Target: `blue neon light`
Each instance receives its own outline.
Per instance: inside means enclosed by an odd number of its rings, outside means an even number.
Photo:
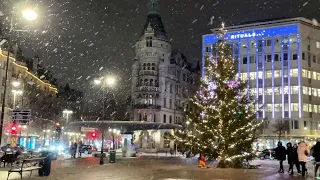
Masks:
[[[264,53],[265,42],[263,38],[262,43],[262,53],[261,57],[262,59],[261,58],[262,64],[262,90],[263,106],[263,118],[265,118],[265,74],[264,67],[265,61],[264,63],[265,59],[265,51]]]
[[[301,58],[300,53],[301,55],[300,44],[300,36],[301,35],[297,34],[297,42],[298,58],[298,86],[299,102],[299,118],[303,117],[302,116],[302,109],[301,94]]]
[[[274,38],[272,38],[272,52],[271,57],[272,55],[271,59],[272,57],[272,118],[275,118],[275,104],[273,103],[275,103],[274,99],[275,101],[274,86]]]
[[[282,118],[284,118],[284,111],[285,109],[284,104],[285,106],[284,99],[284,58],[283,53],[284,55],[283,51],[284,45],[284,38],[285,37],[281,36],[281,45],[280,49],[281,53],[280,51],[281,55],[281,77],[282,87],[281,85],[282,93]]]
[[[289,118],[291,118],[291,80],[290,82],[291,78],[291,74],[290,70],[291,72],[290,63],[291,58],[290,49],[291,48],[290,41],[290,36],[287,37],[288,41],[287,59],[288,67],[287,65],[288,69],[288,102]]]
[[[294,24],[296,25],[290,25],[286,26],[276,27],[262,29],[250,30],[234,32],[230,32],[226,33],[226,38],[230,40],[237,40],[250,39],[258,37],[260,38],[272,36],[276,36],[288,34],[297,34],[298,32],[298,25]],[[203,43],[206,44],[215,43],[217,40],[217,36],[214,34],[209,34],[211,35],[207,35],[203,36]]]

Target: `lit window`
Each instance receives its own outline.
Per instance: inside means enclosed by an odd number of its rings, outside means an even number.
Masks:
[[[303,111],[308,112],[308,104],[303,104]]]
[[[250,73],[250,78],[251,80],[255,80],[256,78],[256,72],[250,72],[249,75]]]
[[[313,96],[317,96],[317,89],[316,88],[312,88],[312,92]]]
[[[274,87],[274,93],[275,95],[279,95],[280,93],[280,89],[282,88],[278,87]]]
[[[317,80],[317,73],[316,72],[312,72],[312,79]]]
[[[278,78],[282,76],[280,75],[280,73],[281,75],[280,70],[275,70],[274,73],[274,78]]]
[[[265,95],[272,95],[272,88],[266,88],[265,93]]]
[[[299,91],[298,86],[292,86],[291,89],[291,94],[298,94],[298,89]]]
[[[308,87],[308,95],[312,95],[312,88],[310,87]]]
[[[317,73],[317,80],[320,80],[320,73]]]
[[[262,95],[263,91],[263,88],[259,88],[259,95]]]
[[[276,113],[277,112],[282,111],[282,104],[274,104],[275,108]]]
[[[308,108],[309,112],[312,112],[312,105],[310,104],[308,104]]]
[[[311,78],[311,71],[307,71],[308,77],[309,78]]]
[[[303,94],[307,94],[305,95],[309,94],[307,92],[307,87],[303,86],[302,90],[303,88]]]
[[[284,92],[284,94],[289,94],[289,87],[288,86],[284,86],[283,90]]]
[[[320,89],[317,89],[318,93],[319,98],[320,96]]]
[[[298,103],[291,103],[291,111],[298,111],[299,105],[298,107]]]
[[[265,71],[265,78],[267,79],[271,79],[272,77],[272,71]]]
[[[319,48],[320,48],[320,42],[316,42],[316,47]]]
[[[263,73],[264,72],[260,71],[258,73],[258,78],[261,79],[262,79]]]
[[[307,70],[303,69],[302,70],[302,77],[308,78],[307,77]]]
[[[272,110],[272,104],[267,104],[266,106],[266,110],[267,112],[271,112]]]
[[[291,77],[298,77],[298,69],[291,69]]]
[[[316,105],[314,105],[313,112],[318,113],[318,106]]]

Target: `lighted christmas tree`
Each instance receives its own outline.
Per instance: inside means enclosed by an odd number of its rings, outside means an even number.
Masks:
[[[232,58],[232,47],[225,38],[225,33],[224,24],[218,33],[218,42],[212,46],[212,55],[206,57],[204,68],[205,75],[200,84],[200,89],[193,98],[190,99],[190,107],[185,113],[186,125],[184,130],[176,131],[177,138],[187,149],[191,150],[192,154],[197,154],[202,153],[208,158],[212,160],[219,160],[218,167],[241,167],[243,160],[252,157],[252,145],[257,137],[256,132],[260,124],[256,119],[256,110],[254,101],[251,100],[248,90],[248,82],[240,80],[237,76],[237,68],[238,64],[237,60]]]

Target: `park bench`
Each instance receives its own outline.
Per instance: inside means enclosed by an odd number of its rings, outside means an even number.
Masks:
[[[25,159],[21,161],[23,162],[17,165],[11,165],[11,169],[7,171],[9,172],[8,173],[7,180],[8,180],[9,177],[11,173],[16,172],[17,172],[21,175],[20,176],[22,180],[22,173],[28,171],[30,171],[30,173],[29,177],[31,177],[33,169],[34,170],[36,170],[42,168],[43,163],[45,158],[44,157],[40,158]]]
[[[16,154],[12,153],[5,153],[1,158],[1,163],[3,163],[5,168],[7,162],[7,164],[11,163],[11,164],[15,162],[17,159],[17,158]]]

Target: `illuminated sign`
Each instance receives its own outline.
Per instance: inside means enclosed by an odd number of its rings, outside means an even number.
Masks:
[[[260,29],[255,29],[251,30],[239,31],[227,32],[225,36],[227,39],[232,40],[236,40],[249,39],[261,37],[261,38],[268,37],[285,35],[292,34],[297,34],[298,32],[298,25],[296,24],[292,24],[294,25],[282,26],[275,27]],[[218,38],[216,34],[210,34],[208,35],[204,35],[203,38],[203,43],[206,44],[211,44],[216,42]]]

